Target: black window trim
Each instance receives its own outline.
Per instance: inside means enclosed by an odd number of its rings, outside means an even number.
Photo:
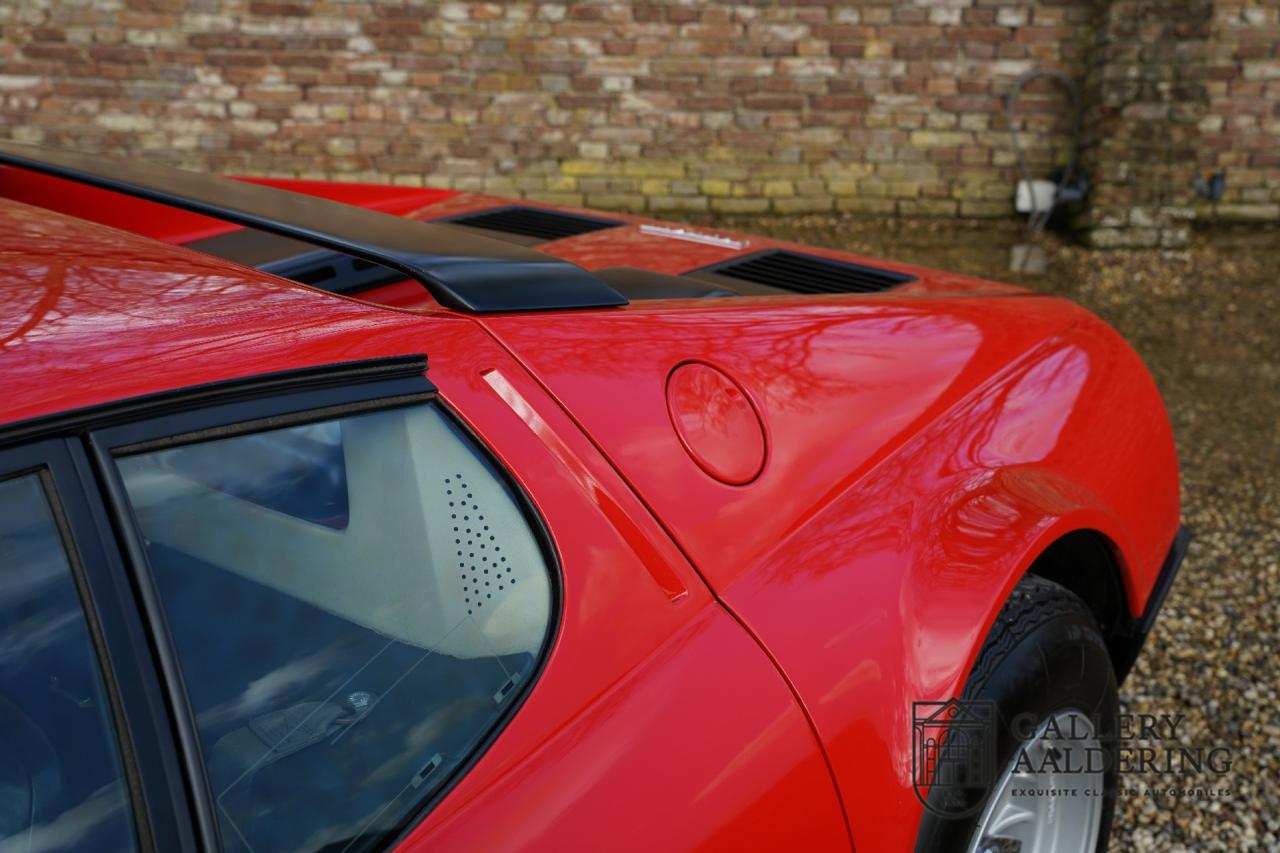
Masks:
[[[411,380],[413,393],[434,389],[426,379],[427,359],[419,354],[324,364],[210,382],[30,418],[0,425],[0,449],[13,444],[61,435],[79,435],[113,425],[178,413],[223,402],[248,402],[260,398],[276,396],[296,391],[355,386],[365,383]]]
[[[159,682],[118,555],[103,536],[105,520],[93,486],[85,487],[87,469],[82,447],[75,440],[50,438],[0,450],[0,481],[30,475],[38,476],[63,543],[108,702],[137,841],[143,851],[192,850],[192,822],[186,808],[186,790],[171,746],[168,713],[160,697]]]
[[[139,530],[113,458],[124,454],[326,420],[347,415],[424,403],[435,404],[498,474],[516,500],[539,544],[552,594],[548,630],[530,677],[521,684],[507,709],[480,738],[469,756],[427,797],[396,832],[385,839],[387,849],[408,835],[472,768],[516,715],[540,677],[561,630],[563,599],[561,565],[547,527],[529,495],[493,451],[441,398],[425,375],[426,361],[422,355],[255,376],[163,396],[123,416],[112,406],[83,437],[93,475],[108,507],[117,545],[124,555],[139,611],[146,626],[174,723],[177,758],[181,763],[202,848],[211,851],[222,850],[220,833],[194,718],[159,595],[152,579]]]

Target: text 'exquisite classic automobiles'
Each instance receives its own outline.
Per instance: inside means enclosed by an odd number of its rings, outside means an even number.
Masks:
[[[1093,850],[1105,847],[1115,786],[1117,687],[1137,656],[1183,553],[1175,446],[1157,390],[1135,353],[1104,323],[1073,304],[1005,284],[700,228],[442,190],[207,175],[0,142],[0,837],[17,849],[301,851],[396,850]]]

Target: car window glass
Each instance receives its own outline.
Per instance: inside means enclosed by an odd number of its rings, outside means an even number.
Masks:
[[[530,679],[548,635],[551,611],[550,577],[536,535],[498,473],[438,408],[426,404],[177,446],[117,460],[170,627],[197,726],[224,842],[229,848],[255,851],[368,849],[386,841],[481,743]]]
[[[347,525],[348,494],[340,423],[326,422],[245,437],[237,445],[235,455],[214,452],[206,445],[195,445],[173,450],[164,457],[167,468],[214,489],[300,519],[342,529]]]
[[[0,851],[122,851],[136,849],[133,824],[108,702],[66,550],[38,474],[0,481]]]

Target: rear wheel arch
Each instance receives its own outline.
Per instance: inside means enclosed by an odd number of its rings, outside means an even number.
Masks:
[[[970,704],[974,715],[988,714],[989,725],[976,736],[994,758],[995,768],[1005,767],[1004,776],[991,775],[983,785],[959,788],[945,783],[929,791],[915,846],[916,853],[938,853],[972,847],[994,850],[1029,842],[1023,820],[1032,820],[1031,837],[1057,845],[1093,840],[1089,849],[1105,850],[1117,782],[1116,728],[1119,711],[1116,680],[1107,650],[1087,604],[1062,586],[1028,572],[1019,579],[983,643],[978,660],[964,683],[961,703]],[[1019,775],[1015,762],[1020,750],[1029,750],[1029,732],[1066,715],[1089,721],[1083,733],[1072,722],[1070,733],[1053,735],[1068,744],[1066,751],[1103,749],[1108,757],[1099,770],[1055,766],[1051,774],[1030,769]],[[1010,786],[1056,784],[1054,779],[1067,783],[1065,814],[1073,812],[1083,830],[1054,819],[1050,794],[1010,793]],[[1025,815],[1010,823],[1006,817],[992,817],[1015,804]]]
[[[1125,675],[1121,645],[1127,637],[1131,622],[1131,612],[1125,583],[1122,559],[1116,546],[1109,538],[1097,530],[1083,528],[1066,532],[1048,544],[1033,560],[1025,574],[1049,580],[1065,588],[1080,598],[1092,613],[1107,644],[1118,679]]]

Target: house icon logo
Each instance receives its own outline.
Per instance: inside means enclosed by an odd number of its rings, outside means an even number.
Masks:
[[[978,810],[995,777],[996,741],[996,709],[994,703],[986,700],[963,701],[952,698],[944,702],[913,702],[913,788],[924,807],[942,817],[955,818],[968,816]]]

